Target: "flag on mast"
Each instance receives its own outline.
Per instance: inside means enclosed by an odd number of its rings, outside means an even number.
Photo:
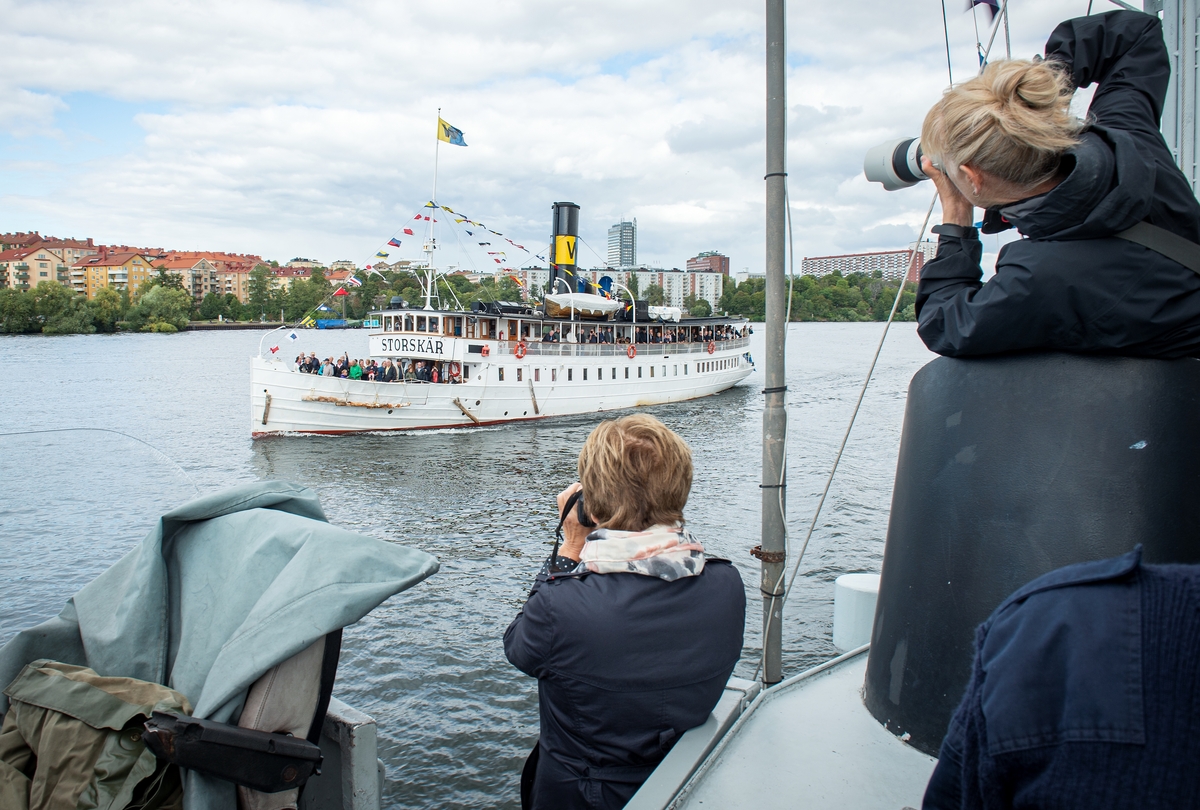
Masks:
[[[449,124],[439,117],[438,120],[438,140],[446,142],[453,145],[466,146],[463,134],[461,130]]]

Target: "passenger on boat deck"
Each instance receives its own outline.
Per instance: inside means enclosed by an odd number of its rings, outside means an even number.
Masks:
[[[398,378],[397,369],[392,363],[390,359],[384,359],[381,372],[377,377],[378,380],[384,382],[396,382]]]
[[[601,343],[599,335],[597,331],[594,330],[589,333],[587,342],[590,344],[597,344]]]
[[[565,540],[557,556],[546,560],[523,607],[504,635],[506,657],[521,671],[538,679],[540,738],[524,766],[521,781],[522,808],[612,810],[623,807],[687,729],[703,724],[716,704],[741,653],[745,615],[745,592],[738,570],[727,561],[706,557],[701,543],[685,529],[683,512],[693,479],[691,452],[683,440],[651,415],[637,414],[601,423],[587,439],[577,461],[580,480],[560,492],[556,501]],[[576,498],[582,487],[587,515],[600,527],[590,532],[577,521]]]
[[[404,360],[403,379],[407,382],[417,381],[415,365],[411,360]]]
[[[937,254],[921,271],[915,304],[919,334],[932,351],[953,357],[1036,350],[1049,350],[1169,358],[1200,356],[1200,275],[1181,262],[1200,257],[1200,204],[1160,132],[1160,120],[1171,77],[1171,60],[1158,17],[1138,11],[1115,11],[1060,23],[1045,45],[1045,61],[1007,60],[991,62],[979,76],[947,90],[926,116],[922,130],[923,167],[937,186],[943,214]],[[976,207],[983,209],[981,232],[991,234],[1014,228],[1025,237],[1001,247],[992,277],[983,284]],[[1098,84],[1085,121],[1072,116],[1070,105],[1074,89]]]
[[[1192,808],[1200,806],[1200,726],[1196,686],[1200,681],[1200,565],[1143,565],[1140,547],[1122,557],[1067,566],[1038,578],[1009,596],[977,630],[972,676],[945,737],[922,803],[926,810],[1008,807],[1055,808]]]
[[[330,377],[335,376],[335,365],[332,357],[326,359],[321,368],[321,375]]]
[[[350,379],[361,380],[363,375],[363,370],[359,360],[354,360],[348,370],[348,375]]]

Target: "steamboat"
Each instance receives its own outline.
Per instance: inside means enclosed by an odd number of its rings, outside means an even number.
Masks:
[[[256,356],[251,361],[251,433],[255,437],[277,434],[333,434],[470,427],[664,404],[712,395],[738,384],[753,371],[747,320],[730,317],[685,318],[679,308],[651,306],[608,278],[598,285],[577,276],[575,260],[579,206],[566,202],[554,204],[553,261],[547,293],[540,302],[474,302],[469,309],[435,307],[437,272],[431,259],[424,270],[424,306],[414,307],[397,297],[370,318],[380,326],[369,334],[369,356],[396,369],[397,381],[359,380],[304,374],[285,358]],[[431,233],[423,249],[431,257],[437,243]]]

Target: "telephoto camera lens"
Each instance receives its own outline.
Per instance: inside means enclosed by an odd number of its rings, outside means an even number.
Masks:
[[[883,143],[868,150],[864,160],[864,174],[869,181],[881,183],[887,191],[894,191],[912,186],[929,178],[921,168],[922,153],[919,138],[902,138]]]

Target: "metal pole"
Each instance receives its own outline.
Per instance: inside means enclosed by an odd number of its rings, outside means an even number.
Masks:
[[[766,0],[766,74],[767,96],[766,129],[766,245],[766,332],[765,403],[762,434],[761,533],[761,591],[763,595],[763,684],[773,684],[782,680],[781,651],[783,577],[786,559],[784,502],[787,423],[785,369],[786,309],[785,258],[786,96],[786,0]]]

